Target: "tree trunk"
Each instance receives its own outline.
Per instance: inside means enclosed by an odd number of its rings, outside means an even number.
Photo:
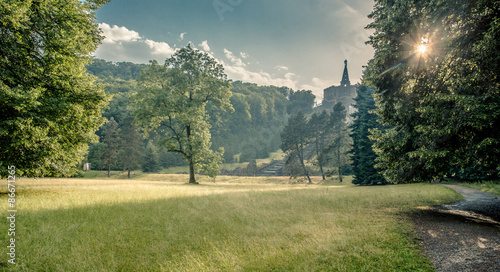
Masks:
[[[324,172],[323,167],[322,161],[323,159],[321,155],[320,149],[320,145],[318,141],[318,140],[315,141],[316,147],[316,151],[318,163],[322,177],[322,180],[326,180]]]
[[[129,168],[128,173],[128,177],[130,180],[131,174],[130,176],[131,172]]]
[[[189,184],[198,184],[195,179],[195,173],[193,157],[193,150],[191,140],[191,127],[189,124],[187,127],[186,125],[187,138],[188,138],[189,158],[189,172],[190,176],[189,180]],[[190,99],[191,97],[191,92],[190,94]]]
[[[338,169],[339,181],[342,182],[343,181],[341,169],[340,163]]]
[[[303,158],[303,149],[296,145],[297,151],[298,156],[302,166],[305,174],[308,180],[308,184],[312,184],[312,182],[306,167]]]
[[[108,172],[107,175],[109,179],[110,176],[110,166],[108,166]]]
[[[198,182],[196,182],[195,177],[194,163],[191,161],[190,160],[189,167],[190,176],[189,180],[189,184],[198,184]]]
[[[326,180],[325,174],[324,173],[323,166],[320,160],[319,164],[320,170],[322,177],[323,182],[325,180]]]
[[[312,181],[307,170],[304,162],[303,161],[302,159],[301,161],[302,165],[305,172],[306,176],[308,180],[308,184],[312,184]]]

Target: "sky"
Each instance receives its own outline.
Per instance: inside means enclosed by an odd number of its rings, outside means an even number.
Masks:
[[[345,59],[347,59],[351,84],[360,82],[364,66],[373,55],[373,48],[365,44],[371,32],[364,27],[371,22],[367,17],[373,7],[373,1],[369,0],[221,0],[113,0],[96,12],[97,20],[105,38],[95,53],[96,57],[115,62],[126,61],[137,63],[147,63],[154,58],[160,63],[190,42],[196,48],[208,53],[224,66],[228,78],[263,85],[286,86],[296,90],[312,90],[317,97],[317,102],[321,102],[324,89],[332,85],[340,85]]]

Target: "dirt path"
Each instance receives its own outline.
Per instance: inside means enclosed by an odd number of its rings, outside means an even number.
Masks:
[[[500,197],[489,194],[467,187],[452,185],[442,185],[452,189],[463,195],[464,199],[459,202],[433,207],[428,210],[424,210],[415,214],[414,219],[418,237],[425,252],[434,265],[437,271],[500,271]]]

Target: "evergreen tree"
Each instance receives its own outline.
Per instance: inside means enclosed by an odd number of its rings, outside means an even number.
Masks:
[[[379,128],[380,124],[377,122],[378,116],[373,112],[376,108],[373,96],[375,89],[365,86],[360,86],[357,91],[357,97],[354,99],[356,103],[357,112],[351,115],[354,119],[354,120],[350,127],[351,129],[351,137],[353,140],[353,149],[351,150],[352,158],[352,165],[354,176],[352,183],[362,185],[369,185],[386,184],[384,177],[378,173],[374,166],[375,166],[377,156],[373,150],[373,146],[375,141],[370,139],[371,134],[370,129]]]
[[[146,146],[142,161],[142,168],[143,172],[151,173],[159,171],[161,169],[159,159],[159,153],[158,149],[153,143],[153,141],[149,141],[147,145]]]
[[[297,114],[293,115],[289,118],[288,123],[284,128],[281,134],[282,143],[280,148],[291,157],[296,156],[302,168],[304,176],[306,176],[308,180],[308,183],[312,183],[308,170],[305,164],[305,150],[310,141],[310,130],[307,125],[307,121],[306,117],[302,111],[299,111]]]
[[[320,170],[323,180],[326,180],[324,167],[325,167],[328,161],[328,157],[327,150],[328,144],[332,139],[333,126],[331,126],[330,116],[325,109],[321,114],[314,113],[311,117],[308,122],[308,126],[311,132],[311,139],[314,149],[314,155],[316,163]]]
[[[101,166],[106,167],[108,171],[107,175],[110,177],[110,172],[111,168],[118,166],[118,157],[120,149],[121,144],[120,133],[120,129],[117,122],[112,117],[105,125],[103,133],[102,143],[105,145],[102,150],[101,157]]]
[[[125,120],[125,123],[122,127],[121,132],[121,136],[120,161],[123,168],[128,174],[128,178],[130,178],[130,173],[135,170],[141,167],[142,148],[143,144],[142,141],[142,137],[138,131],[136,126],[132,124],[132,118],[130,117]]]
[[[101,161],[102,155],[106,145],[105,144],[101,142],[96,142],[98,143],[90,143],[89,145],[87,157],[87,162],[91,163],[91,168],[93,169],[97,169],[102,170],[103,168]]]
[[[341,183],[343,180],[343,175],[342,170],[344,166],[350,163],[349,153],[350,147],[349,139],[349,135],[346,122],[347,112],[345,108],[341,102],[334,105],[333,110],[330,117],[332,130],[332,138],[331,142],[329,146],[325,151],[328,155],[328,160],[330,165],[334,167],[333,173],[337,173],[337,174]]]

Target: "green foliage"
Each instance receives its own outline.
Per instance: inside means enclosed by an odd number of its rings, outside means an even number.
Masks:
[[[347,112],[345,108],[341,102],[337,102],[334,106],[330,116],[332,139],[330,143],[325,152],[328,154],[328,163],[335,167],[329,174],[336,173],[338,176],[341,183],[343,181],[342,172],[344,166],[350,164],[350,158],[349,153],[351,146],[349,135],[346,122]]]
[[[325,110],[320,114],[314,113],[308,121],[302,110],[291,116],[281,135],[282,144],[281,149],[288,155],[286,163],[286,171],[292,176],[305,175],[310,180],[309,175],[310,171],[306,164],[306,159],[319,167],[323,180],[325,180],[327,175],[338,174],[340,181],[342,182],[343,169],[350,163],[349,153],[350,143],[349,136],[346,124],[346,110],[340,101],[334,106],[333,110],[329,115]],[[334,167],[327,171],[324,167]]]
[[[101,40],[95,17],[95,11],[108,1],[81,1],[77,0],[57,1],[53,0],[37,1],[26,0],[20,1],[3,1],[0,5],[0,166],[0,174],[4,175],[8,165],[15,165],[19,175],[34,176],[65,176],[72,175],[84,156],[89,142],[97,139],[93,132],[102,124],[101,109],[106,103],[107,99],[103,91],[93,84],[93,77],[86,73],[85,67]]]
[[[89,145],[87,157],[87,162],[91,163],[91,167],[94,171],[98,169],[100,170],[104,167],[102,167],[101,157],[103,156],[103,152],[106,145],[105,144],[101,142],[96,142],[98,143],[90,143]]]
[[[137,128],[133,123],[133,119],[130,117],[125,120],[125,121],[123,126],[121,130],[121,136],[120,134],[121,141],[120,154],[119,154],[121,166],[122,166],[124,170],[128,172],[128,178],[130,178],[130,172],[139,169],[141,165],[142,147],[143,149],[142,137]]]
[[[152,142],[154,141],[149,141],[144,152],[142,162],[142,171],[146,173],[152,173],[156,172],[160,170],[159,153],[157,146]]]
[[[120,129],[117,122],[112,118],[105,125],[103,134],[103,138],[102,142],[104,145],[102,149],[100,161],[101,162],[101,166],[107,168],[108,172],[108,176],[109,178],[111,168],[118,166],[118,161],[119,149],[122,143],[122,139],[120,137]]]
[[[281,142],[280,137],[280,133],[287,119],[286,106],[288,102],[285,96],[274,86],[258,86],[255,84],[238,82],[233,82],[231,90],[233,94],[230,100],[235,112],[229,112],[223,113],[217,121],[214,117],[213,111],[209,109],[212,139],[214,148],[223,147],[225,151],[225,162],[231,162],[237,161],[246,162],[255,159],[268,157],[270,153],[278,149]]]
[[[326,179],[325,174],[324,166],[326,166],[328,159],[327,148],[330,141],[331,141],[333,129],[330,116],[325,109],[321,114],[314,113],[308,122],[308,126],[311,131],[311,137],[314,148],[315,162],[319,166],[323,181]]]
[[[370,16],[374,21],[368,28],[376,30],[370,41],[376,52],[368,66],[366,79],[377,88],[376,98],[379,106],[378,113],[383,123],[391,128],[385,131],[374,131],[377,139],[376,148],[379,159],[378,166],[382,168],[388,181],[397,183],[424,182],[442,178],[450,173],[450,169],[479,168],[491,178],[496,177],[500,163],[500,65],[498,53],[500,34],[500,2],[485,0],[474,1],[462,0],[409,1],[403,0],[387,1],[376,1],[375,9]],[[417,52],[416,46],[423,43],[428,46],[426,53]]]
[[[351,126],[351,136],[353,140],[353,149],[351,150],[352,158],[352,164],[354,175],[353,184],[366,185],[371,185],[386,184],[384,177],[375,170],[376,159],[377,157],[372,147],[376,141],[370,139],[371,134],[370,130],[377,128],[380,128],[380,124],[377,122],[378,118],[374,111],[376,108],[373,96],[375,89],[367,86],[360,86],[357,91],[357,96],[355,99],[357,112],[352,115],[354,120]]]
[[[195,176],[195,167],[201,168],[209,175],[213,177],[218,174],[218,164],[222,157],[223,151],[222,147],[218,152],[211,150],[209,116],[207,112],[207,103],[221,111],[231,111],[232,107],[230,103],[230,84],[227,80],[222,66],[207,54],[193,48],[189,45],[174,54],[171,58],[167,59],[164,66],[160,66],[156,61],[152,61],[139,80],[139,90],[132,100],[138,105],[134,113],[137,123],[141,125],[146,134],[153,131],[158,135],[160,145],[169,151],[181,154],[189,164],[190,172],[190,183],[196,183]]]
[[[291,114],[295,114],[299,111],[303,111],[306,115],[312,113],[314,105],[315,97],[311,90],[304,90],[294,91],[290,89],[288,93],[288,97],[289,103],[287,106],[287,113],[291,115]]]
[[[94,75],[102,79],[111,78],[118,78],[124,80],[137,80],[140,76],[141,71],[147,68],[147,65],[143,64],[136,64],[129,62],[120,62],[114,63],[101,59],[95,59],[86,66],[87,70],[90,74]]]
[[[306,117],[302,111],[298,111],[295,115],[293,115],[289,118],[288,123],[284,128],[281,137],[282,143],[280,148],[292,158],[296,157],[302,167],[302,169],[304,174],[307,178],[309,183],[312,183],[309,174],[308,170],[305,164],[305,150],[308,144],[310,143],[311,131],[308,127]]]
[[[286,109],[290,102],[287,98],[294,91],[286,87],[264,86],[236,81],[231,86],[232,95],[230,100],[235,112],[220,111],[215,104],[209,101],[206,106],[211,137],[211,150],[217,150],[224,147],[224,161],[229,163],[236,162],[245,162],[261,158],[267,158],[271,152],[278,150],[281,143],[280,133],[288,117]],[[137,83],[128,71],[143,71],[143,65],[127,63],[113,63],[98,59],[86,67],[99,78],[97,82],[103,87],[107,94],[113,95],[108,107],[102,115],[108,119],[112,117],[122,126],[123,121],[130,113],[133,106],[129,99],[137,90]],[[164,168],[186,164],[174,153],[167,153],[164,149],[160,149],[160,166]],[[153,140],[155,132],[151,132],[148,138]],[[312,101],[308,107],[312,109]],[[98,130],[98,135],[102,134]]]

